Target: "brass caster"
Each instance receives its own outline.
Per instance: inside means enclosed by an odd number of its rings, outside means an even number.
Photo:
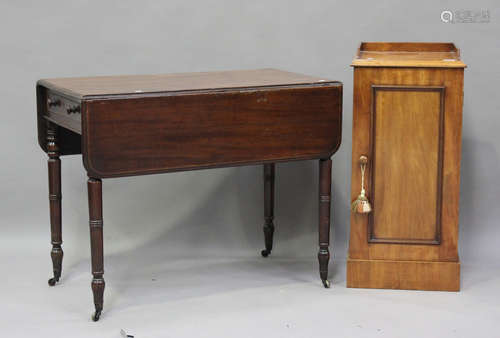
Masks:
[[[330,288],[330,281],[328,280],[322,280],[323,286],[326,288]]]
[[[93,316],[92,315],[92,320],[95,322],[99,320],[101,313],[102,310],[96,310]]]
[[[50,286],[54,286],[59,280],[59,278],[57,277],[53,277],[52,279],[51,277],[48,281],[48,285]]]
[[[269,251],[267,250],[263,250],[262,249],[261,254],[263,257],[269,257],[267,256],[271,253],[270,249]]]

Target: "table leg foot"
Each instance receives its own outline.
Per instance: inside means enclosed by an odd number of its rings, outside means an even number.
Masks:
[[[95,308],[95,312],[93,316],[92,317],[93,321],[98,321],[100,317],[103,307],[103,297],[104,293],[105,283],[104,279],[101,277],[97,277],[99,278],[94,277],[91,284],[93,295]]]
[[[272,220],[268,223],[266,218],[266,223],[263,228],[264,232],[265,240],[265,249],[261,251],[261,256],[266,257],[271,254],[273,243],[274,224],[273,224]]]
[[[92,316],[92,320],[95,322],[99,320],[102,310],[96,310],[94,314]]]
[[[54,278],[50,278],[48,281],[48,285],[50,286],[54,286],[59,280],[59,278],[53,277]]]
[[[48,282],[49,286],[53,286],[59,281],[61,274],[62,267],[63,251],[60,245],[53,245],[53,247],[51,251],[51,257],[53,265],[53,275],[54,277],[50,279],[49,280]]]

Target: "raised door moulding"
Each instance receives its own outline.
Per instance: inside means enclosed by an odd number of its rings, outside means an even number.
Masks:
[[[441,216],[442,194],[443,157],[444,137],[445,87],[441,86],[407,86],[385,85],[371,85],[372,95],[372,102],[370,119],[370,145],[372,161],[371,166],[372,167],[370,181],[371,201],[374,207],[374,211],[368,215],[368,243],[375,243],[398,244],[408,244],[439,245],[441,242]],[[377,93],[383,91],[395,91],[418,92],[439,92],[439,120],[438,133],[437,168],[435,229],[434,238],[429,239],[409,238],[401,238],[377,237],[375,233],[375,218],[377,211],[377,201],[375,191],[376,163],[377,159],[376,148],[376,139]]]

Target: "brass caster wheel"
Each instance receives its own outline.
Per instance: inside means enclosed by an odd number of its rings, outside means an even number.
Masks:
[[[262,249],[261,254],[263,257],[268,257],[268,255],[272,252],[267,250],[263,250]]]
[[[328,280],[322,280],[323,286],[326,288],[330,288],[330,281]]]
[[[92,315],[92,320],[95,322],[99,320],[101,314],[101,310],[96,310],[93,316]]]
[[[59,280],[59,278],[53,277],[54,278],[50,278],[48,281],[48,285],[50,286],[54,286]]]

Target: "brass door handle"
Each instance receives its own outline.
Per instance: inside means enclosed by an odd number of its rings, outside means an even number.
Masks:
[[[366,213],[370,213],[372,210],[371,204],[366,196],[366,192],[364,188],[364,178],[366,167],[368,160],[367,156],[363,155],[359,157],[359,162],[361,173],[361,191],[357,198],[352,202],[351,207],[351,211],[362,214]]]

